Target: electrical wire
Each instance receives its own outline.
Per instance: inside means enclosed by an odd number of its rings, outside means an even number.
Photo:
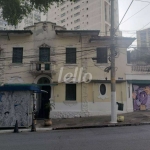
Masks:
[[[127,21],[139,13],[150,5],[150,3],[144,7],[134,14],[127,19],[123,22],[121,24],[125,23]]]
[[[135,0],[132,0],[124,15],[121,20],[115,31],[117,31],[123,20],[131,6],[134,1]]]

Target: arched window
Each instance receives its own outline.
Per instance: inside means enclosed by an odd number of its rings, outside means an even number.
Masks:
[[[38,80],[38,84],[49,84],[50,82],[50,80],[48,78],[44,77],[43,77]]]

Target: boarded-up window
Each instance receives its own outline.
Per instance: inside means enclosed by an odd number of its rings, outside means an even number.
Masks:
[[[76,48],[66,48],[66,63],[69,64],[76,64]]]
[[[13,54],[12,63],[22,63],[23,57],[23,48],[13,48]]]
[[[66,100],[70,100],[75,101],[76,99],[76,84],[66,84]]]
[[[107,48],[97,48],[97,63],[107,63]]]

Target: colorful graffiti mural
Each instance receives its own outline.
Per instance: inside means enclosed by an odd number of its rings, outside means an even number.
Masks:
[[[146,86],[140,85],[133,85],[133,94],[132,92],[133,104],[134,110],[150,110],[150,85]]]
[[[28,126],[28,122],[29,106],[30,96],[30,92],[26,91],[21,91],[17,92],[1,92],[0,95],[0,127],[10,127],[15,125],[16,120],[18,120],[18,125],[21,126]]]

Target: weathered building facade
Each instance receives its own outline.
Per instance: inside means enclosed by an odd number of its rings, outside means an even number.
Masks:
[[[111,113],[111,100],[110,77],[110,60],[111,62],[110,53],[110,36],[100,37],[98,36],[100,31],[96,30],[84,30],[72,31],[56,25],[55,23],[47,22],[40,22],[32,26],[28,27],[24,30],[16,31],[0,31],[1,37],[0,41],[1,47],[0,46],[1,51],[0,60],[1,86],[12,84],[20,84],[18,85],[27,84],[37,85],[41,87],[41,90],[47,91],[47,93],[37,94],[35,95],[36,101],[37,118],[44,118],[45,114],[44,106],[49,100],[55,104],[55,109],[52,110],[51,115],[52,118],[64,118],[100,115],[106,115]],[[126,48],[135,40],[132,38],[117,37],[116,40],[116,83],[117,101],[124,104],[124,112],[134,111],[131,99],[127,99],[128,89],[126,78],[126,72],[130,73],[131,66],[127,66],[127,61]],[[117,110],[117,103],[116,108]]]

